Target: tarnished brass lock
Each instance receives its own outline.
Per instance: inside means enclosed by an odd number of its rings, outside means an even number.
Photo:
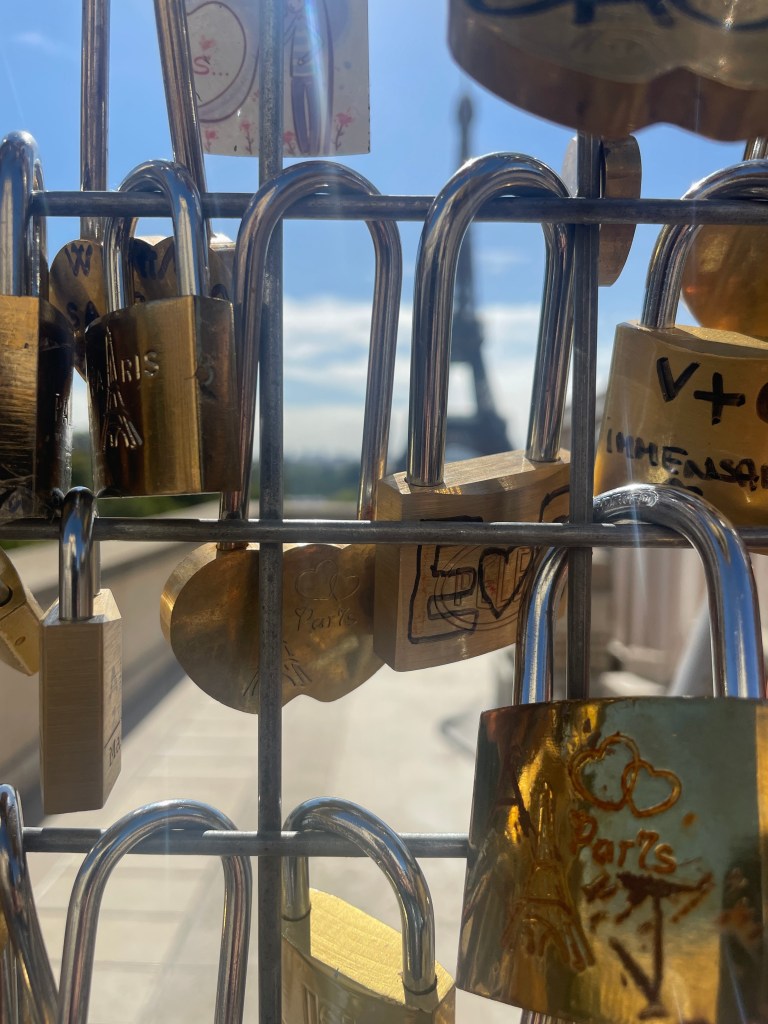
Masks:
[[[20,578],[12,562],[4,550],[0,550],[0,661],[27,675],[34,675],[39,669],[40,632],[43,612],[38,602]]]
[[[344,799],[315,798],[300,804],[285,820],[284,831],[319,830],[334,833],[354,843],[381,868],[397,896],[402,922],[402,934],[336,897],[309,888],[307,858],[284,858],[283,865],[282,1024],[303,1024],[307,1021],[364,1021],[368,1024],[435,1022],[450,1024],[455,1018],[455,992],[453,980],[435,959],[434,915],[429,889],[418,863],[397,834],[372,813]]]
[[[0,379],[3,383],[3,396],[0,406],[0,522],[29,517],[47,517],[53,514],[53,491],[69,487],[71,464],[70,398],[73,360],[73,339],[65,320],[50,304],[41,285],[41,269],[45,256],[45,227],[43,219],[30,218],[30,202],[33,188],[43,189],[42,173],[35,140],[26,132],[12,132],[0,144],[0,231],[4,240],[0,258]]]
[[[111,873],[122,858],[144,839],[176,829],[229,831],[235,829],[234,823],[223,813],[206,804],[190,800],[170,800],[143,806],[123,816],[100,836],[82,863],[74,883],[68,909],[62,956],[57,1024],[80,1024],[87,1020],[101,901]],[[252,872],[249,858],[244,855],[221,856],[224,879],[224,900],[218,973],[218,981],[214,1019],[217,1024],[242,1024],[249,945],[252,895]]]
[[[150,161],[134,169],[120,186],[122,191],[160,190],[170,199],[180,261],[178,280],[180,294],[177,298],[133,304],[124,261],[133,220],[114,219],[106,224],[105,245],[107,253],[109,313],[88,326],[86,333],[86,361],[91,407],[91,430],[95,488],[111,495],[179,494],[226,490],[239,485],[238,432],[239,397],[236,386],[233,315],[230,303],[207,296],[207,263],[199,196],[184,168],[162,161]]]
[[[551,702],[553,615],[566,560],[565,552],[552,551],[545,557],[528,593],[518,649],[515,706],[488,711],[481,716],[457,979],[459,988],[555,1017],[604,1024],[638,1024],[649,1019],[717,1024],[768,1020],[768,885],[766,878],[765,760],[768,753],[768,717],[758,610],[749,556],[733,527],[705,500],[672,488],[635,485],[606,493],[594,500],[598,520],[660,523],[684,534],[702,556],[709,589],[716,698],[634,698]]]
[[[569,194],[560,179],[545,165],[531,157],[499,153],[467,162],[434,199],[420,240],[414,290],[408,456],[408,472],[386,476],[377,487],[377,519],[386,520],[543,521],[568,513],[569,454],[559,448],[571,345],[572,229],[566,225],[543,225],[547,246],[547,274],[535,366],[526,450],[445,464],[446,420],[454,282],[461,240],[475,213],[489,198],[524,187],[563,197]],[[470,546],[425,544],[400,547],[388,544],[377,547],[374,619],[374,651],[396,670],[418,669],[476,656],[513,643],[521,585],[533,553],[526,547]]]
[[[120,614],[110,591],[99,588],[98,546],[93,541],[94,500],[91,491],[77,486],[65,496],[62,509],[59,562],[59,598],[46,613],[41,630],[40,679],[40,753],[43,803],[45,814],[102,808],[119,774],[121,765],[122,715],[122,638]]]
[[[373,613],[374,545],[293,545],[285,551],[283,566],[283,704],[302,694],[324,701],[340,698],[372,676],[383,664],[373,651],[372,622]],[[166,583],[161,600],[161,627],[180,664],[197,685],[220,702],[242,711],[258,713],[259,636],[252,624],[259,612],[259,548],[209,544],[195,550],[178,565]],[[376,485],[386,468],[402,267],[399,233],[392,222],[372,220],[368,222],[375,247],[376,267],[357,517],[373,518]],[[339,164],[311,161],[291,167],[265,185],[253,199],[239,236],[236,283],[241,304],[238,320],[239,350],[254,368],[259,345],[265,260],[273,228],[282,214],[296,200],[334,185],[358,193],[375,194],[375,188],[361,176]],[[246,391],[241,405],[252,427],[243,438],[242,456],[243,484],[239,493],[224,495],[221,518],[247,518],[256,384],[243,372]]]
[[[709,328],[674,326],[682,271],[694,226],[666,226],[659,235],[649,268],[641,322],[620,324],[617,328],[601,429],[596,451],[595,490],[599,492],[630,481],[673,484],[704,496],[740,526],[764,525],[768,508],[768,445],[765,425],[768,421],[768,340]],[[768,196],[768,160],[753,160],[719,171],[694,186],[684,198],[753,199]]]

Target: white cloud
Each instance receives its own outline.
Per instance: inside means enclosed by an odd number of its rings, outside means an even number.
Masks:
[[[63,46],[55,40],[36,31],[27,31],[14,34],[12,37],[12,42],[19,45],[29,47],[47,55],[59,55],[67,53],[67,48]]]
[[[506,274],[511,268],[523,265],[530,265],[533,261],[527,252],[510,248],[489,248],[483,247],[478,250],[475,258],[478,268],[482,271],[490,274],[499,275]]]

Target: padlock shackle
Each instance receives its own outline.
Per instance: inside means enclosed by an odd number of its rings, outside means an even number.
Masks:
[[[524,189],[568,199],[569,193],[561,179],[545,164],[527,155],[500,153],[469,160],[450,179],[431,204],[419,242],[415,275],[412,335],[407,480],[410,486],[435,487],[443,481],[447,422],[448,385],[455,282],[461,243],[478,210],[490,199]],[[565,407],[572,332],[572,226],[564,224],[542,224],[547,248],[544,300],[540,319],[525,456],[538,463],[556,460]]]
[[[108,186],[108,123],[109,87],[110,0],[82,0],[81,102],[80,109],[80,169],[81,191],[106,191]],[[81,239],[101,242],[104,230],[104,218],[83,216],[80,222]]]
[[[247,518],[256,408],[257,372],[263,308],[263,288],[268,247],[275,227],[293,203],[312,195],[346,191],[368,195],[380,194],[368,180],[346,166],[326,161],[306,161],[286,169],[262,186],[252,198],[244,215],[236,242],[233,285],[238,373],[242,380],[240,435],[242,477],[241,490],[222,494],[220,518]],[[402,271],[402,254],[399,232],[394,221],[371,219],[366,222],[372,237],[375,257],[375,275],[363,433],[360,480],[357,505],[358,519],[373,518],[376,483],[386,472]]]
[[[0,145],[0,294],[18,296],[28,295],[39,296],[41,284],[41,266],[46,250],[46,227],[44,216],[31,217],[31,201],[33,190],[44,191],[42,167],[36,141],[28,132],[14,131],[5,136]]]
[[[664,331],[674,326],[681,292],[683,272],[687,256],[700,224],[664,225],[659,235],[650,260],[640,326]],[[768,159],[751,159],[717,171],[691,186],[682,198],[687,200],[730,199],[751,201],[768,199]]]
[[[47,952],[37,912],[23,844],[23,820],[20,797],[11,785],[0,785],[0,908],[5,920],[11,942],[11,956],[20,962],[26,1001],[32,1013],[33,1024],[54,1024],[56,1019],[58,996],[55,979]]]
[[[419,864],[397,834],[377,816],[348,800],[322,797],[308,800],[301,804],[288,815],[283,826],[283,831],[302,831],[312,829],[337,834],[352,842],[377,864],[386,876],[397,898],[400,910],[403,946],[403,987],[414,995],[431,992],[436,986],[435,959],[435,923],[430,892]],[[283,919],[294,921],[304,919],[311,911],[307,857],[285,857],[282,863],[283,895]]]
[[[59,554],[59,618],[63,621],[76,621],[90,619],[93,614],[94,598],[100,588],[98,546],[93,539],[93,525],[95,517],[95,499],[93,493],[85,487],[74,487],[64,497],[61,510]]]
[[[146,191],[161,191],[170,202],[174,236],[177,285],[177,295],[182,296],[207,296],[209,289],[208,255],[200,197],[189,173],[182,165],[163,160],[150,160],[139,165],[130,172],[119,186],[119,192]],[[105,249],[107,304],[109,313],[127,307],[134,303],[132,275],[129,261],[130,243],[138,218],[130,217],[108,219],[105,229]]]
[[[703,498],[678,488],[643,484],[633,484],[606,492],[594,498],[593,506],[596,520],[610,523],[639,522],[665,526],[686,537],[701,558],[707,586],[711,633],[714,696],[762,700],[766,697],[762,640],[756,589],[749,555],[738,533],[717,508]],[[552,641],[554,629],[554,614],[561,591],[567,559],[567,550],[550,549],[540,562],[523,599],[526,612],[519,617],[517,666],[515,680],[516,701],[527,703],[552,699]]]
[[[68,909],[61,968],[58,1024],[73,1024],[87,1020],[100,906],[107,881],[120,859],[145,838],[177,828],[231,830],[236,827],[227,816],[209,805],[192,800],[170,800],[151,804],[128,813],[103,833],[82,863],[74,883]],[[253,877],[248,856],[221,856],[224,875],[224,906],[216,1001],[215,1024],[241,1024],[243,1013],[248,954]]]

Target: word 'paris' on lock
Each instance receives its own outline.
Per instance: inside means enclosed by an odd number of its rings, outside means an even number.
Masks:
[[[528,587],[520,624],[515,693],[517,705],[484,712],[480,722],[459,956],[457,985],[471,992],[558,1018],[605,1024],[633,1024],[654,1019],[719,1024],[768,1020],[768,897],[764,779],[768,755],[768,721],[759,615],[749,555],[735,530],[718,510],[701,498],[673,488],[631,484],[595,498],[596,519],[609,522],[638,521],[669,527],[685,536],[702,557],[709,592],[715,697],[591,699],[551,702],[554,618],[566,563],[566,552],[551,549]]]
[[[72,383],[73,341],[67,322],[47,300],[45,277],[45,219],[31,216],[32,189],[43,190],[42,171],[35,140],[26,132],[11,132],[0,142],[0,229],[4,243],[0,251],[0,378],[4,384],[0,409],[0,523],[24,517],[52,517],[54,505],[53,491],[69,487],[71,464],[70,392]]]
[[[302,694],[324,702],[340,698],[370,678],[383,664],[373,651],[374,545],[348,545],[310,544],[287,546],[283,561],[283,619],[282,704]],[[160,610],[161,627],[180,664],[194,682],[215,699],[240,711],[259,712],[259,634],[252,624],[259,613],[259,545],[207,544],[195,550],[177,566],[164,586]],[[263,287],[267,255],[273,230],[286,210],[300,198],[341,189],[354,194],[374,195],[379,193],[364,177],[338,163],[308,160],[286,169],[263,186],[250,202],[238,236],[235,281],[239,363],[243,368],[241,459],[242,484],[239,491],[223,494],[220,517],[224,520],[247,519],[256,391],[256,372],[263,307]],[[368,223],[375,251],[375,275],[357,512],[359,519],[375,518],[375,489],[386,467],[402,270],[400,235],[393,221],[370,219]]]
[[[596,450],[595,487],[596,493],[632,481],[677,485],[707,498],[739,526],[763,526],[768,508],[768,343],[765,339],[706,327],[675,326],[683,268],[696,228],[690,224],[664,227],[658,238],[649,267],[641,322],[625,323],[617,327],[601,428]],[[738,199],[746,203],[768,197],[768,160],[750,160],[716,172],[691,188],[684,199]]]
[[[446,425],[454,283],[461,241],[473,217],[486,200],[524,188],[564,198],[569,194],[559,177],[539,160],[519,154],[494,154],[469,161],[453,176],[432,203],[420,240],[415,278],[407,471],[388,476],[378,483],[377,518],[384,520],[550,522],[568,512],[569,455],[559,445],[566,395],[572,331],[572,228],[563,224],[543,224],[547,248],[546,277],[534,373],[526,450],[445,463]],[[422,544],[403,546],[384,544],[377,547],[373,650],[396,671],[440,665],[492,651],[514,643],[521,585],[533,554],[529,547]]]
[[[430,892],[420,866],[398,835],[378,817],[348,800],[316,797],[299,805],[285,820],[284,831],[317,830],[337,834],[358,846],[383,872],[396,895],[401,917],[401,933],[333,895],[309,888],[307,857],[284,857],[282,864],[283,887],[282,958],[282,1018],[285,1024],[302,1024],[307,1021],[363,1021],[381,1024],[417,1024],[421,1022],[452,1024],[455,1017],[455,987],[452,979],[435,958],[435,921]]]
[[[121,617],[111,592],[100,587],[98,544],[93,541],[94,497],[88,489],[76,486],[63,498],[59,548],[59,598],[46,613],[41,630],[40,676],[40,770],[44,812],[48,814],[102,808],[120,772],[122,729],[122,640]]]
[[[204,493],[235,488],[239,485],[238,430],[239,399],[236,384],[233,312],[230,302],[208,296],[207,254],[199,196],[185,168],[163,161],[149,161],[136,167],[120,185],[121,192],[161,190],[170,203],[176,243],[178,297],[134,304],[127,256],[135,218],[116,218],[108,221],[105,231],[108,312],[86,328],[85,342],[95,489],[100,493],[116,496]]]

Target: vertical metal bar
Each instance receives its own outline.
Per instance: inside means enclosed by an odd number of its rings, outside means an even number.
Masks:
[[[282,824],[281,797],[282,742],[282,546],[271,542],[260,547],[260,646],[258,744],[258,824],[259,832],[279,832]],[[260,517],[281,520],[283,513],[283,360],[282,327],[282,229],[279,225],[273,232],[264,281],[264,299],[260,361]],[[259,184],[275,176],[282,169],[283,102],[283,0],[260,0],[260,67]],[[261,1024],[274,1024],[282,1019],[281,994],[281,865],[279,857],[259,858],[258,884],[259,1017]]]
[[[598,287],[599,225],[576,225],[575,231],[573,379],[572,398],[572,439],[570,493],[570,518],[572,523],[585,524],[592,521],[595,401]],[[567,665],[568,695],[569,699],[585,699],[588,690],[590,651],[592,549],[572,549],[569,556],[568,603],[568,660]],[[597,199],[600,191],[600,138],[579,133],[577,147],[578,196]]]
[[[102,191],[107,190],[109,54],[110,0],[83,0],[82,14],[81,99],[81,138],[80,145],[81,191],[95,190]],[[99,241],[103,233],[103,219],[88,216],[81,218],[81,238]]]

